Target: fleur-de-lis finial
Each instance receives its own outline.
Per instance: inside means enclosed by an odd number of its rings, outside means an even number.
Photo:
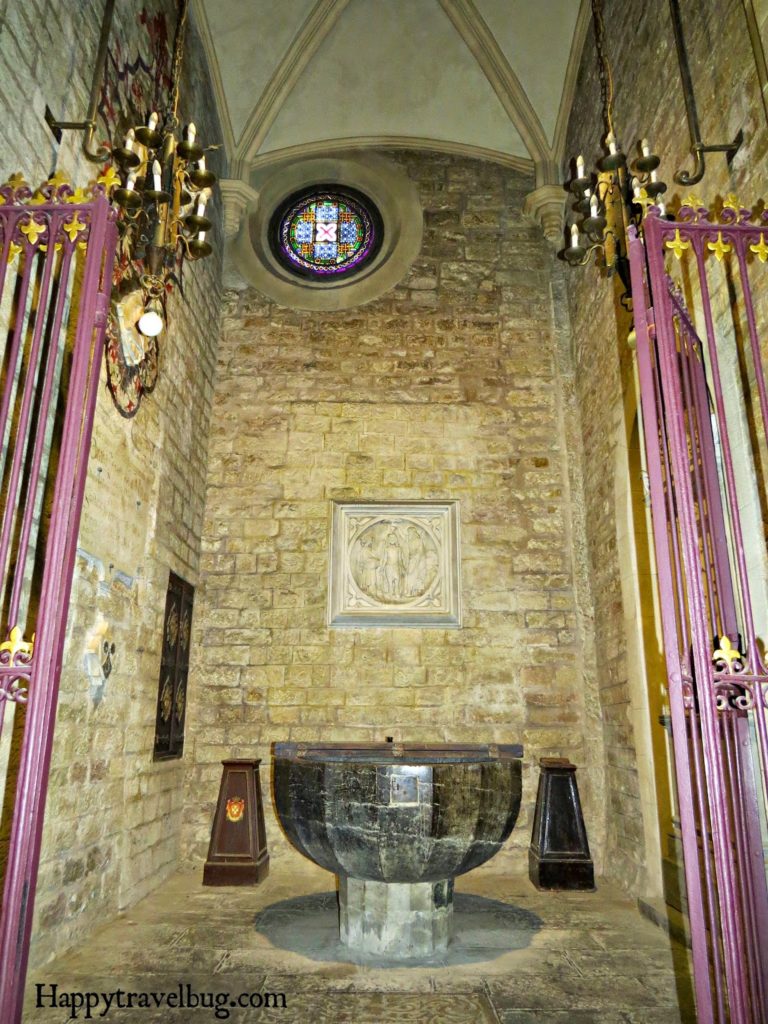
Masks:
[[[0,652],[9,652],[11,660],[19,653],[25,654],[31,656],[33,652],[35,636],[33,634],[30,641],[25,641],[20,627],[17,625],[10,630],[9,638],[0,644]]]
[[[47,224],[36,221],[31,217],[29,221],[20,227],[20,231],[25,234],[32,246],[35,246],[40,236],[46,232],[47,228]]]
[[[720,647],[713,652],[712,659],[715,664],[724,662],[728,667],[728,671],[732,670],[734,663],[738,662],[740,667],[744,662],[744,656],[739,652],[738,648],[734,647],[730,639],[726,636],[720,637]]]
[[[647,213],[648,207],[656,204],[656,199],[648,195],[648,194],[645,188],[640,188],[639,195],[636,195],[633,199],[634,204],[640,206],[643,212],[643,218]]]
[[[115,186],[120,184],[120,177],[111,165],[97,178],[97,183],[103,185],[108,194]]]
[[[714,253],[718,261],[721,262],[725,254],[732,252],[732,245],[724,241],[722,237],[722,232],[718,232],[717,238],[715,242],[707,242],[707,248]]]
[[[76,212],[74,217],[69,221],[64,224],[63,229],[68,236],[71,242],[73,243],[78,235],[87,225],[79,220],[79,213]]]
[[[90,197],[86,190],[78,186],[72,193],[72,194],[66,197],[65,202],[72,204],[84,204],[90,201]]]
[[[768,261],[768,245],[766,245],[765,236],[761,234],[759,242],[756,244],[749,245],[750,250],[757,255],[761,263]]]
[[[56,188],[58,188],[64,185],[68,185],[71,183],[69,178],[62,170],[58,170],[48,179],[48,183]]]
[[[691,243],[682,239],[679,228],[677,228],[673,239],[666,239],[665,244],[666,248],[672,250],[677,260],[680,260],[684,251],[690,249]]]

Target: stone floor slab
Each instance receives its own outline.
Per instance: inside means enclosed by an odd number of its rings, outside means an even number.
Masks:
[[[33,982],[57,983],[63,989],[167,991],[182,981],[204,991],[286,993],[287,1009],[230,1009],[232,1024],[326,1024],[378,1024],[397,1020],[411,1024],[649,1024],[687,1024],[690,986],[688,954],[638,913],[635,903],[611,887],[600,884],[597,893],[538,893],[527,880],[480,872],[461,877],[456,895],[456,937],[446,954],[424,962],[399,963],[352,956],[339,942],[336,898],[332,875],[292,858],[276,865],[263,885],[238,889],[202,888],[199,875],[183,871],[77,948],[31,975],[24,1024],[64,1024],[69,1014],[33,1006]],[[213,1010],[163,1010],[114,1011],[100,1020],[112,1024],[214,1024]]]

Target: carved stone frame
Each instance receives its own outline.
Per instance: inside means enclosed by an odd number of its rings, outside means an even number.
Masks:
[[[328,627],[408,627],[461,628],[459,504],[457,500],[412,500],[395,502],[367,501],[358,502],[332,501],[329,562]]]

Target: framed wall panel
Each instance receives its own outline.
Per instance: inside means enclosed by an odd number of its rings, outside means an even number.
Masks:
[[[456,628],[461,627],[459,506],[456,500],[423,500],[394,502],[332,502],[328,618],[328,626],[386,626]]]
[[[181,757],[183,751],[190,639],[194,597],[194,587],[170,571],[163,628],[162,651],[158,695],[154,752],[154,760],[163,760]]]

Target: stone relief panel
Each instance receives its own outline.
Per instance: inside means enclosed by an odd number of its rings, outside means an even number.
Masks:
[[[392,503],[372,502],[332,502],[328,618],[328,626],[416,626],[461,627],[459,524],[459,502],[423,500]]]

